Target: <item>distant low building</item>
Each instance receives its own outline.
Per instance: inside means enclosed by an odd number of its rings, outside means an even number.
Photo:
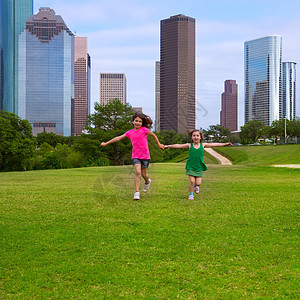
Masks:
[[[142,107],[132,107],[132,108],[135,114],[136,113],[142,113],[143,111],[142,112]]]
[[[103,105],[107,104],[112,100],[118,98],[122,104],[126,104],[126,77],[124,73],[100,73],[100,104]]]

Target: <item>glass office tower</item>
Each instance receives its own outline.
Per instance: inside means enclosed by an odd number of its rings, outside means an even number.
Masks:
[[[282,96],[283,110],[281,118],[285,118],[285,117],[289,120],[294,120],[296,117],[296,63],[294,62],[283,62],[282,65]]]
[[[30,16],[26,22],[26,28],[19,36],[19,116],[26,119],[32,124],[34,134],[44,131],[54,132],[60,135],[71,136],[71,102],[74,97],[74,36],[67,27],[62,18],[49,8],[40,8],[39,14]]]
[[[245,42],[244,47],[245,79],[245,123],[252,120],[260,120],[266,125],[271,125],[274,120],[278,120],[282,114],[281,83],[281,71],[282,49],[282,37],[277,35],[273,35]]]
[[[0,74],[0,109],[6,110],[18,114],[18,41],[18,36],[25,28],[26,19],[33,14],[33,0],[0,0]]]

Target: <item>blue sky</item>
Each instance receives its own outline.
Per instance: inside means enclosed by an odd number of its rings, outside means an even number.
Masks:
[[[92,59],[92,102],[99,101],[99,72],[118,72],[126,74],[127,82],[127,101],[133,106],[142,106],[145,113],[150,115],[154,120],[154,93],[155,61],[159,60],[160,20],[165,19],[177,14],[184,14],[196,19],[196,126],[204,128],[219,123],[220,100],[224,87],[224,81],[228,79],[235,79],[239,86],[239,126],[244,125],[244,41],[274,34],[281,35],[283,39],[283,61],[292,61],[297,62],[297,73],[300,65],[300,5],[298,0],[187,0],[183,1],[157,0],[148,1],[140,0],[112,0],[108,1],[96,0],[34,0],[34,9],[36,14],[40,7],[49,7],[55,10],[56,14],[61,15],[70,30],[78,36],[86,36],[88,40],[88,50]],[[300,116],[300,83],[298,79],[297,90],[297,115]]]

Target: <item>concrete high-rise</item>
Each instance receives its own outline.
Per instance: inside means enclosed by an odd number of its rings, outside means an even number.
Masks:
[[[245,79],[245,123],[252,120],[261,120],[265,125],[270,126],[274,120],[278,120],[282,114],[281,83],[282,37],[277,35],[273,35],[245,42],[244,47]]]
[[[296,63],[294,62],[283,62],[282,65],[282,103],[283,107],[281,119],[286,117],[289,120],[294,120],[296,117]]]
[[[40,8],[38,14],[30,16],[26,22],[26,28],[19,36],[19,74],[18,107],[20,117],[27,119],[32,125],[34,134],[44,131],[50,131],[60,135],[71,136],[71,102],[74,97],[73,93],[74,89],[74,36],[64,22],[61,16],[55,14],[54,10],[47,8]]]
[[[195,128],[195,19],[184,15],[180,14],[161,21],[160,36],[160,130],[174,130],[181,133]]]
[[[124,73],[100,73],[100,104],[103,105],[108,104],[109,101],[118,98],[122,104],[126,104],[126,77]]]
[[[221,96],[221,104],[220,121],[220,125],[221,125],[227,128],[231,131],[237,131],[238,129],[238,85],[236,84],[236,80],[226,80],[224,84],[224,91]]]
[[[159,132],[160,130],[160,62],[158,61],[156,61],[155,66],[155,131]]]
[[[18,37],[19,35],[25,28],[26,19],[33,14],[33,0],[0,0],[0,109],[2,109],[13,113],[18,114]]]
[[[87,37],[79,37],[75,36],[75,42],[74,46],[75,50],[74,59],[74,99],[72,102],[72,135],[79,136],[82,132],[82,131],[86,125],[87,120],[87,116],[90,112],[90,80],[91,60],[89,55],[87,52]]]

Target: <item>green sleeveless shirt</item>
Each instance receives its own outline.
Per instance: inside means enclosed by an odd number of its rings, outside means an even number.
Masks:
[[[207,167],[203,161],[204,149],[202,143],[200,143],[200,147],[198,149],[194,148],[193,144],[191,142],[191,146],[189,152],[189,156],[186,165],[185,169],[188,170],[192,170],[198,172],[207,170]]]

